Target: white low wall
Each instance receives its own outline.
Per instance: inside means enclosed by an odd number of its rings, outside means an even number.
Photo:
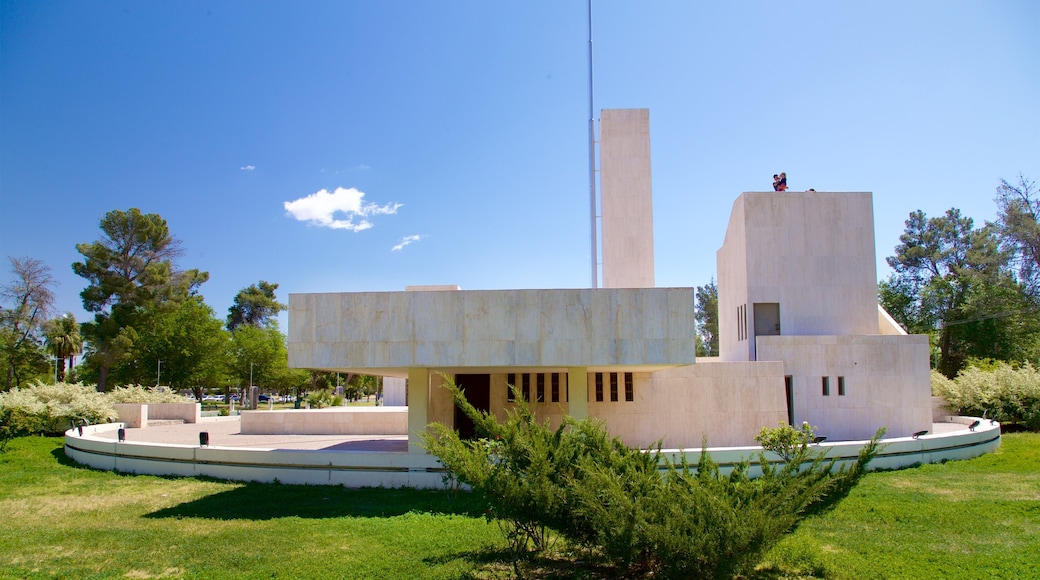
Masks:
[[[94,468],[140,474],[189,476],[203,476],[226,480],[270,482],[277,480],[283,484],[342,485],[348,487],[377,487],[442,488],[444,470],[435,457],[422,453],[394,452],[355,452],[253,449],[224,447],[207,447],[150,443],[123,443],[95,436],[95,433],[123,428],[123,422],[83,427],[82,437],[76,429],[66,432],[65,454],[77,462]]]
[[[119,420],[132,428],[147,428],[149,420],[182,420],[186,423],[198,423],[201,418],[201,403],[152,403],[148,404],[128,403],[121,403],[113,405],[119,416]]]
[[[882,440],[880,451],[869,465],[870,470],[903,468],[918,464],[936,463],[945,460],[955,460],[970,459],[996,450],[1000,444],[1000,424],[972,417],[961,417],[945,416],[942,422],[964,424],[965,429],[934,434],[923,435],[917,438],[903,437]],[[757,455],[762,448],[756,447],[708,448],[712,459],[725,472],[731,470],[734,465],[746,458],[751,458],[752,466],[749,471],[752,478],[762,473],[756,466]],[[838,466],[849,465],[857,460],[859,452],[868,441],[855,441],[823,442],[817,446],[826,452],[826,457],[838,460]],[[696,466],[701,454],[701,450],[664,450],[669,460],[677,464],[684,453],[688,463]],[[774,463],[780,463],[782,458],[767,452],[767,458]],[[968,428],[976,419],[980,422],[973,431]]]
[[[408,414],[407,407],[381,407],[338,407],[310,410],[279,410],[245,411],[241,413],[241,434],[246,435],[277,435],[286,434],[309,435],[408,435]]]
[[[72,460],[95,468],[133,473],[162,475],[203,476],[229,480],[321,485],[330,484],[357,487],[381,486],[386,487],[441,488],[445,471],[436,458],[425,453],[405,452],[365,452],[277,450],[117,442],[94,435],[124,427],[123,422],[83,427],[81,436],[77,430],[66,431],[65,453]],[[1000,424],[970,417],[948,417],[950,421],[964,424],[966,429],[912,438],[885,439],[882,450],[870,465],[870,469],[891,469],[946,460],[970,459],[995,450],[1000,446]],[[710,455],[723,472],[731,471],[734,464],[759,452],[757,447],[709,448]],[[821,443],[828,456],[845,463],[855,461],[864,441]],[[700,450],[686,452],[687,462],[696,465]],[[672,461],[678,461],[681,450],[668,450],[667,454]],[[973,432],[967,427],[977,419],[980,423]]]
[[[148,418],[148,409],[146,404],[117,403],[112,406],[117,412],[119,421],[131,428],[142,428],[147,426]]]

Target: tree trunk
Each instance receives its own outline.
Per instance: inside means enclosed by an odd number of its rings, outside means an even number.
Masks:
[[[106,383],[109,370],[109,365],[102,363],[98,370],[98,380],[97,391],[103,393],[105,392]]]

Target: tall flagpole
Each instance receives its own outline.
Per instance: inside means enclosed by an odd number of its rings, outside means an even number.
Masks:
[[[598,288],[598,258],[597,227],[596,223],[597,215],[596,169],[595,129],[593,90],[593,55],[592,32],[592,0],[588,0],[587,4],[588,20],[588,86],[589,108],[588,130],[589,146],[589,174],[590,208],[591,256],[591,270],[592,288]]]

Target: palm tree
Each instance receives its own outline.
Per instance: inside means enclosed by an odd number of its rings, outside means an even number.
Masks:
[[[82,352],[83,340],[79,326],[71,312],[49,321],[45,333],[47,350],[58,359],[58,381],[65,381],[66,358],[68,362],[68,369],[72,368],[74,361],[74,357]]]

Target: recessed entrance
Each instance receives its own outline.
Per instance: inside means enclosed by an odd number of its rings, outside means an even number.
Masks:
[[[479,411],[490,411],[490,374],[456,374],[455,383],[463,392],[468,402]],[[476,438],[475,426],[472,420],[456,405],[454,412],[454,426],[462,439],[471,439]]]

